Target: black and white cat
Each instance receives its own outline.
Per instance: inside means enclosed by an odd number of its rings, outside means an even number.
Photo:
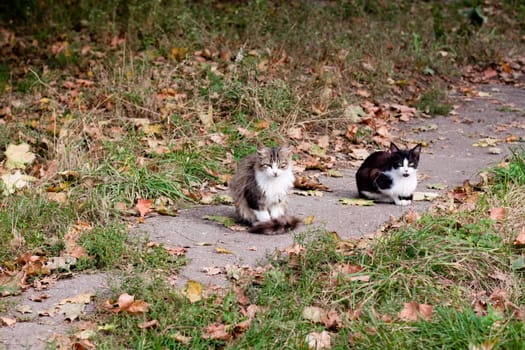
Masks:
[[[292,187],[295,179],[292,168],[292,153],[287,146],[270,148],[262,146],[258,148],[257,152],[242,159],[239,163],[235,174],[229,184],[229,188],[233,198],[237,214],[241,220],[251,225],[249,231],[253,233],[274,234],[284,233],[298,225],[299,220],[287,214],[287,202],[288,192]]]
[[[413,193],[417,186],[417,169],[419,161],[421,148],[421,144],[416,145],[413,149],[405,150],[399,149],[393,142],[390,146],[390,152],[382,151],[378,151],[371,154],[367,157],[356,173],[356,180],[359,196],[369,199],[386,202],[393,202],[397,205],[405,206],[411,204]]]

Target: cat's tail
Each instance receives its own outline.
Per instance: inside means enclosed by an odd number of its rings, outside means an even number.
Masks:
[[[248,231],[252,233],[271,235],[283,234],[295,229],[299,225],[300,221],[297,217],[286,215],[269,221],[261,222],[254,224]]]

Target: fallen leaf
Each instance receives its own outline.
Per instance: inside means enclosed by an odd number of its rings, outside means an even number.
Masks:
[[[489,213],[489,217],[494,220],[500,220],[505,219],[507,213],[507,209],[502,207],[499,207],[495,208],[490,208]]]
[[[302,196],[319,197],[323,197],[324,195],[324,193],[320,191],[316,190],[309,190],[305,191],[301,190],[293,190],[292,193],[295,194]]]
[[[513,242],[513,245],[516,247],[524,247],[525,245],[525,228],[522,228],[522,229]]]
[[[481,147],[483,148],[488,147],[495,146],[503,140],[492,138],[488,137],[490,138],[483,138],[479,140],[472,145],[475,147]]]
[[[51,257],[46,261],[45,266],[52,271],[59,270],[66,271],[70,271],[72,266],[73,266],[77,263],[77,258],[73,257]]]
[[[314,215],[310,215],[308,216],[303,220],[303,224],[307,225],[311,225],[314,221],[315,217]]]
[[[229,340],[232,336],[226,332],[226,325],[217,323],[216,323],[206,327],[205,332],[202,337],[205,339],[225,340]]]
[[[372,206],[376,203],[372,200],[360,198],[340,198],[339,201],[342,205],[362,206]]]
[[[207,215],[203,216],[203,219],[211,221],[214,221],[223,225],[224,226],[229,228],[230,227],[235,225],[235,220],[231,217],[222,216],[218,215]]]
[[[194,303],[201,300],[202,298],[202,285],[198,282],[193,280],[189,280],[187,283],[184,293],[191,303]]]
[[[141,323],[140,323],[136,326],[140,329],[148,329],[158,327],[159,323],[156,319],[153,320]]]
[[[187,250],[186,248],[182,247],[169,247],[163,246],[163,248],[167,251],[169,255],[174,256],[183,256],[186,254]]]
[[[223,272],[223,268],[216,266],[212,266],[210,267],[203,267],[202,270],[206,275],[212,276],[220,274]]]
[[[311,179],[305,176],[301,176],[303,177],[296,177],[294,183],[294,187],[298,189],[305,190],[314,190],[327,191],[331,191],[328,186],[321,184],[318,179]]]
[[[187,336],[185,336],[179,332],[173,333],[175,334],[170,335],[170,338],[175,340],[176,341],[181,343],[187,345],[190,343],[192,338]]]
[[[303,246],[299,244],[294,244],[290,246],[285,248],[283,251],[289,255],[298,255],[305,250],[304,246]]]
[[[351,123],[358,123],[362,117],[366,116],[367,114],[366,113],[361,106],[351,105],[349,105],[344,108],[343,113],[344,118],[349,119],[347,120]],[[354,133],[349,130],[349,131],[346,136],[350,139],[354,138],[353,137],[349,137],[352,132],[355,136],[355,133]]]
[[[6,317],[0,317],[0,321],[1,321],[3,325],[10,326],[14,325],[17,322],[16,319],[14,319]]]
[[[415,201],[431,201],[441,196],[439,193],[429,192],[417,192],[417,191],[413,193],[413,197],[412,200]]]
[[[244,332],[250,328],[253,320],[252,318],[249,318],[236,324],[235,325],[233,328],[235,333],[239,333]]]
[[[67,303],[61,306],[60,305],[60,309],[59,314],[64,314],[65,318],[65,320],[73,321],[77,319],[83,314],[85,306],[84,304]]]
[[[331,349],[331,338],[330,333],[326,331],[321,331],[323,332],[313,332],[309,333],[306,337],[306,342],[308,346],[308,349],[315,350]]]
[[[237,299],[238,304],[245,306],[250,304],[251,303],[250,299],[246,293],[246,289],[242,287],[238,286],[234,286],[233,288],[235,295]]]
[[[149,304],[146,302],[142,300],[135,300],[127,309],[123,310],[125,311],[132,314],[140,314],[149,311]]]
[[[31,306],[27,305],[17,305],[14,309],[20,313],[25,314],[29,314],[33,312]]]
[[[303,139],[302,128],[296,127],[292,128],[289,128],[287,131],[287,135],[292,138],[298,140],[299,140]]]
[[[87,304],[89,304],[94,296],[94,294],[90,293],[83,293],[77,295],[73,297],[65,298],[61,300],[60,300],[58,304],[61,305],[68,303]]]
[[[446,185],[445,185],[441,183],[436,183],[432,184],[427,184],[426,187],[427,188],[429,189],[442,190],[446,188]]]
[[[339,171],[334,169],[330,169],[327,171],[327,175],[331,177],[335,177],[338,178],[343,177],[343,174]]]
[[[150,199],[138,199],[135,208],[139,213],[141,217],[144,217],[153,210],[151,208],[152,204],[152,200]]]
[[[342,325],[342,319],[340,315],[336,310],[332,309],[326,313],[326,314],[321,320],[321,321],[324,325],[326,329],[335,330],[339,329]]]
[[[320,323],[322,318],[326,316],[327,312],[327,311],[320,307],[312,306],[308,306],[303,309],[302,313],[302,317],[307,320],[317,323]]]
[[[350,154],[350,156],[354,159],[359,160],[363,160],[367,158],[370,154],[366,149],[352,149],[352,151]]]
[[[35,177],[22,174],[19,169],[13,174],[4,174],[0,177],[3,183],[3,194],[7,196],[7,195],[12,194],[17,190],[27,186],[31,182],[36,181]]]
[[[30,146],[26,143],[22,143],[18,145],[9,144],[6,149],[5,154],[6,159],[5,164],[6,169],[23,169],[34,161],[36,157],[35,154],[30,151]]]
[[[215,250],[216,252],[220,254],[234,254],[233,252],[227,249],[217,246],[216,245]]]
[[[34,302],[41,302],[49,298],[51,296],[48,294],[42,294],[38,295],[33,295],[29,297],[29,301],[30,300]]]
[[[525,257],[521,255],[520,256],[512,260],[511,263],[512,269],[515,271],[520,271],[524,269],[525,269]]]
[[[134,296],[126,293],[122,293],[119,297],[116,303],[114,305],[107,300],[104,306],[111,311],[115,313],[126,312],[133,314],[143,313],[148,311],[149,305],[145,301],[139,300],[135,300]]]
[[[431,319],[433,309],[431,305],[425,304],[420,304],[415,301],[408,303],[404,303],[404,307],[399,313],[399,318],[404,321],[415,321],[421,318],[427,320]]]

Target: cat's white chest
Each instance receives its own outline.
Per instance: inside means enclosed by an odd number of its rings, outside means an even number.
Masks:
[[[411,172],[411,174],[407,177],[405,177],[394,171],[395,172],[387,172],[390,177],[392,178],[393,182],[392,186],[389,191],[391,195],[398,196],[410,196],[415,190],[417,186],[417,178],[416,171]]]
[[[288,191],[292,188],[294,181],[294,176],[292,170],[288,169],[280,174],[279,176],[268,176],[267,174],[260,172],[256,172],[256,180],[258,185],[260,189],[264,194],[268,203],[278,203],[282,201],[287,197]]]

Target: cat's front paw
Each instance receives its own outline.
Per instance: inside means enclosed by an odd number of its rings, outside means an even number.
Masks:
[[[398,205],[403,206],[407,206],[411,204],[413,202],[410,200],[404,199],[398,200],[400,199],[396,200],[395,199],[395,204]]]

